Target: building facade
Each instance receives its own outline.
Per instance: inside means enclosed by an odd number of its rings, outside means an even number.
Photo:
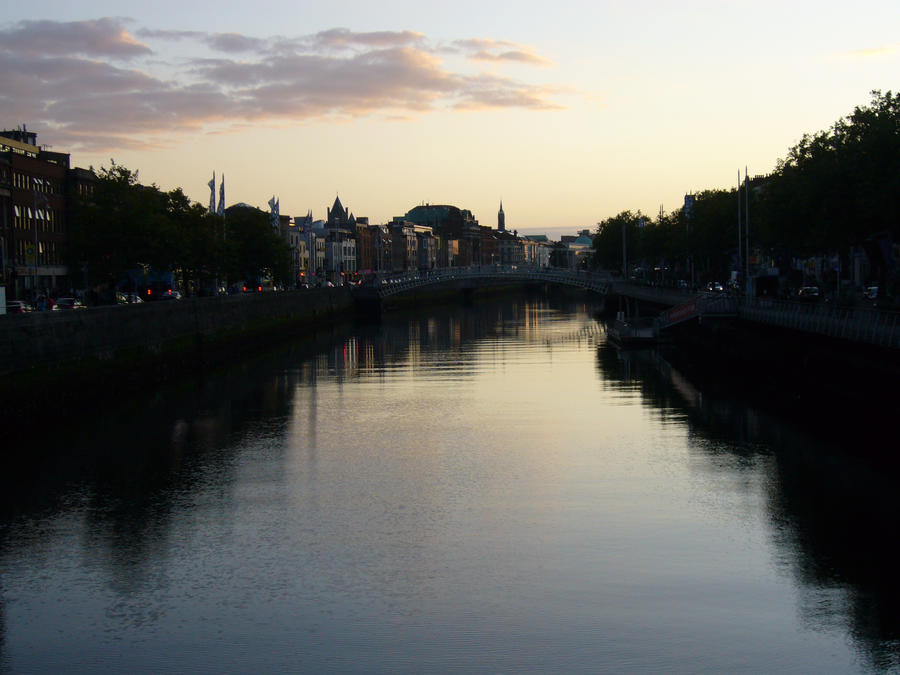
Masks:
[[[75,214],[71,196],[90,194],[94,174],[82,169],[71,170],[69,154],[48,151],[37,145],[37,133],[29,132],[23,125],[22,129],[0,131],[0,278],[7,288],[7,298],[33,298],[37,293],[67,289],[73,284],[64,257],[70,234],[69,223]]]

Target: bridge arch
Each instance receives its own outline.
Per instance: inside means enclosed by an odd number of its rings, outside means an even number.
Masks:
[[[463,268],[445,268],[388,277],[376,278],[371,287],[381,299],[428,287],[473,288],[481,285],[507,283],[533,283],[565,285],[595,292],[604,295],[608,292],[610,283],[609,277],[605,275],[586,271],[572,271],[553,268],[539,269],[516,266],[502,266],[495,265]]]

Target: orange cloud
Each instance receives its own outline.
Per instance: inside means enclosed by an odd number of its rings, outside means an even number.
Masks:
[[[460,73],[448,66],[421,33],[410,31],[355,33],[341,28],[294,38],[263,39],[234,33],[138,30],[142,39],[204,47],[222,56],[198,58],[157,52],[127,34],[120,19],[102,19],[82,23],[22,22],[0,32],[0,107],[13,119],[21,119],[72,150],[102,150],[125,147],[152,147],[181,133],[203,132],[208,125],[229,126],[251,122],[301,123],[313,119],[343,119],[375,113],[394,119],[441,109],[522,108],[544,110],[557,108],[550,89],[508,78]],[[471,59],[542,64],[546,61],[511,43],[478,39],[458,43]]]
[[[458,40],[452,43],[458,48],[468,55],[468,58],[474,61],[491,62],[497,63],[506,62],[537,66],[549,66],[554,65],[552,61],[535,53],[532,47],[507,41],[481,38]]]

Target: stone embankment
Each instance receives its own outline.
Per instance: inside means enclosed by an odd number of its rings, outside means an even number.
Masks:
[[[0,403],[5,413],[28,409],[82,392],[86,394],[102,389],[106,391],[129,385],[149,385],[188,368],[198,368],[223,362],[278,339],[300,337],[331,329],[337,322],[353,320],[354,298],[349,288],[325,288],[312,290],[202,298],[5,316],[0,317]]]

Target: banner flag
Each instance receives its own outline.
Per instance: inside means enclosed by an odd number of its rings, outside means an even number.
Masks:
[[[278,225],[277,213],[276,212],[276,202],[274,194],[268,203],[270,210],[270,226],[277,229]]]
[[[220,216],[225,217],[225,186],[224,173],[221,178],[220,188],[219,195],[219,201],[217,213]]]
[[[215,195],[215,173],[214,171],[212,180],[208,184],[210,191],[209,214],[216,214]]]

